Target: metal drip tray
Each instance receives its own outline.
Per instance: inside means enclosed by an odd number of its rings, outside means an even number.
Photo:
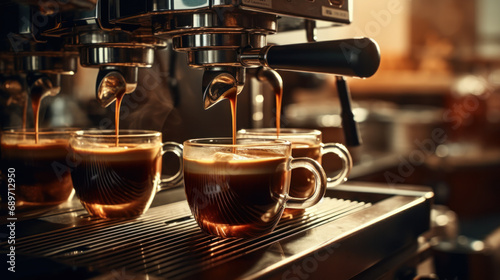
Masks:
[[[391,254],[415,241],[419,235],[429,228],[430,210],[432,193],[425,189],[389,189],[371,186],[350,185],[328,191],[323,202],[296,217],[282,220],[272,233],[263,237],[251,239],[222,239],[205,235],[201,231],[192,217],[186,202],[181,201],[153,207],[144,215],[135,219],[111,220],[91,219],[81,210],[20,221],[21,229],[23,224],[49,223],[56,229],[17,238],[16,243],[17,266],[20,273],[15,273],[19,278],[64,276],[69,278],[120,279],[226,279],[281,278],[292,277],[297,273],[317,274],[332,273],[336,275],[335,279],[351,278]],[[2,251],[7,251],[9,247],[6,241],[1,244]],[[294,270],[294,266],[305,269],[301,271]]]

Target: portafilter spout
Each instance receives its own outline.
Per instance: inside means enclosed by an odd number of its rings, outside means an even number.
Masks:
[[[220,101],[228,97],[229,95],[234,94],[234,90],[238,94],[242,91],[245,80],[245,69],[237,67],[215,67],[211,68],[207,68],[204,73],[202,81],[202,90],[203,94],[204,108],[208,109]]]
[[[137,79],[138,71],[137,67],[104,67],[99,69],[99,73],[97,77],[96,88],[96,98],[102,107],[106,107],[116,100],[117,96],[124,93],[127,94],[131,93],[136,90],[137,84]]]
[[[49,76],[48,74],[33,72],[27,73],[26,79],[29,89],[29,93],[32,99],[35,98],[39,100],[43,99],[46,96],[54,96],[58,94],[61,90],[60,81],[60,74],[52,74]]]
[[[283,81],[281,77],[278,72],[272,69],[263,67],[259,67],[259,68],[256,75],[257,79],[262,82],[267,81],[271,86],[275,92],[278,91],[282,91],[283,87]]]

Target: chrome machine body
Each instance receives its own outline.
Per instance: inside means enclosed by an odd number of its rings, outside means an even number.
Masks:
[[[132,92],[137,85],[137,73],[139,68],[152,66],[154,58],[153,50],[167,46],[167,41],[171,40],[174,50],[188,53],[188,64],[192,67],[205,69],[202,84],[204,107],[208,108],[223,98],[227,92],[234,90],[241,92],[245,82],[245,72],[247,68],[263,67],[288,70],[329,73],[352,76],[367,77],[375,73],[380,61],[378,46],[370,39],[365,38],[282,46],[267,45],[267,36],[276,33],[278,21],[282,16],[305,19],[310,33],[314,31],[310,23],[316,20],[328,21],[337,24],[349,24],[352,19],[352,0],[327,0],[305,1],[271,0],[158,0],[151,1],[107,0],[37,1],[8,1],[4,6],[0,63],[0,72],[7,77],[26,72],[37,77],[41,74],[50,74],[48,82],[56,84],[57,76],[74,73],[78,55],[82,66],[100,68],[96,84],[96,97],[104,107],[109,105],[119,91]],[[10,88],[11,78],[2,87]]]

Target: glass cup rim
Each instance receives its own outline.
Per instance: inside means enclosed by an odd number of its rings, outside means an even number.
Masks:
[[[316,129],[302,128],[280,128],[280,134],[286,134],[287,137],[299,134],[302,136],[305,135],[312,135],[317,136],[321,135],[321,131]],[[236,132],[239,134],[255,135],[268,136],[276,136],[277,130],[276,128],[251,128],[249,129],[241,129]]]
[[[78,130],[73,133],[72,137],[85,138],[89,138],[110,139],[116,139],[116,131],[113,129],[108,129],[104,130],[98,129],[87,129],[85,130]],[[118,138],[138,138],[157,137],[161,137],[162,133],[158,131],[153,130],[133,129],[120,129],[119,131]]]
[[[233,139],[230,137],[216,137],[214,138],[201,138],[189,139],[184,142],[184,146],[205,147],[225,147],[223,148],[232,147],[260,147],[283,146],[291,146],[291,144],[288,140],[282,139],[271,139],[249,138],[237,138],[237,140],[243,141],[247,141],[250,143],[240,143],[234,144],[232,143]]]
[[[77,131],[81,130],[81,128],[75,127],[55,127],[53,128],[40,128],[38,132],[39,135],[46,135],[61,134],[74,133]],[[1,133],[5,135],[32,135],[34,136],[36,132],[34,128],[10,128],[12,129],[3,130]]]

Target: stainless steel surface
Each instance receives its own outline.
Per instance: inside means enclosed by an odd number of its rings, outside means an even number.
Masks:
[[[17,222],[16,252],[19,270],[24,272],[18,276],[32,277],[46,271],[53,276],[76,277],[106,279],[116,275],[124,277],[144,277],[164,279],[211,279],[215,277],[223,279],[245,279],[294,277],[294,267],[303,267],[308,276],[313,278],[318,273],[325,275],[335,275],[335,279],[346,279],[356,276],[399,250],[412,246],[419,235],[429,228],[432,193],[427,188],[389,189],[383,186],[352,184],[329,190],[323,202],[295,218],[282,220],[273,233],[263,237],[251,239],[221,239],[203,234],[190,214],[187,204],[182,197],[182,189],[161,193],[155,202],[158,206],[152,208],[144,215],[135,219],[109,220],[96,220],[89,218],[81,207],[55,210],[38,216],[27,217]],[[39,266],[44,264],[44,269],[23,271],[22,266]],[[174,194],[180,201],[162,204],[162,199],[172,200]],[[310,261],[316,262],[316,269],[308,270]],[[8,244],[4,241],[0,245],[3,251],[8,249]]]
[[[75,52],[68,53],[50,52],[44,52],[43,55],[38,54],[34,53],[22,53],[16,56],[16,63],[15,68],[20,72],[38,72],[42,73],[55,74],[72,75],[76,72],[77,68],[77,57]]]
[[[82,47],[80,54],[80,61],[81,65],[86,67],[117,66],[142,67],[152,67],[154,55],[154,50],[152,46],[137,47],[123,46],[106,47],[102,46],[90,46],[88,47]]]

